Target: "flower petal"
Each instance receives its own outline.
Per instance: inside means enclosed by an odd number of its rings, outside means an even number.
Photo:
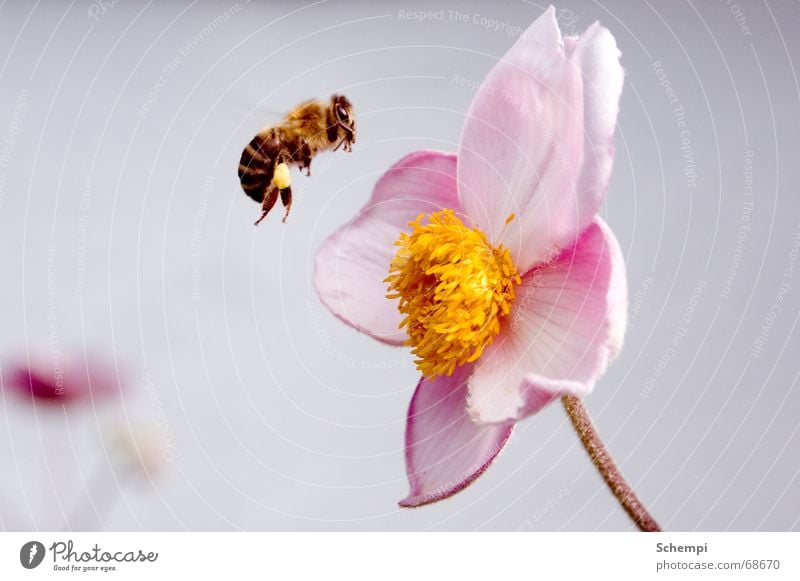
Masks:
[[[624,79],[624,72],[620,63],[620,53],[612,34],[595,22],[576,42],[571,58],[581,70],[583,78],[584,127],[585,134],[583,163],[577,185],[578,196],[581,200],[579,222],[582,227],[590,222],[605,199],[614,159],[614,137]]]
[[[513,429],[513,423],[498,425],[482,425],[475,422],[466,410],[467,379],[473,366],[468,365],[457,368],[452,376],[439,376],[432,379],[421,378],[409,407],[406,434],[406,461],[410,490],[409,496],[399,503],[404,507],[416,507],[447,498],[465,488],[484,472],[506,444]]]
[[[586,223],[580,224],[583,202],[575,193],[583,157],[583,106],[581,73],[577,66],[567,58],[552,6],[530,27],[487,76],[471,105],[461,138],[458,156],[458,174],[460,194],[465,213],[495,241],[507,245],[520,272],[524,272],[554,248],[571,246]],[[518,218],[504,228],[508,216],[513,213]]]
[[[550,262],[536,267],[524,276],[514,304],[499,335],[485,351],[469,382],[469,411],[481,422],[502,422],[521,419],[538,411],[555,398],[565,393],[584,396],[591,391],[595,382],[621,348],[627,319],[627,294],[624,260],[617,241],[607,225],[598,219],[583,232],[576,246],[562,252]]]
[[[316,256],[314,283],[321,300],[334,314],[348,324],[384,342],[394,345],[401,345],[406,337],[405,331],[398,328],[402,317],[396,307],[396,302],[386,298],[387,286],[383,281],[388,276],[390,262],[396,251],[394,244],[401,231],[410,232],[409,223],[421,213],[428,213],[447,208],[460,209],[456,184],[456,159],[454,155],[430,151],[420,151],[406,156],[389,169],[377,183],[369,201],[354,219],[340,228],[323,243]]]
[[[116,373],[111,367],[96,361],[85,363],[79,359],[69,360],[55,360],[49,364],[38,362],[28,365],[22,362],[5,366],[2,375],[2,385],[4,389],[10,389],[22,396],[38,403],[58,403],[65,404],[100,397],[105,397],[118,393],[121,389]]]

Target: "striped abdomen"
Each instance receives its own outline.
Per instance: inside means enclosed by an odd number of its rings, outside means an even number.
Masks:
[[[244,149],[240,161],[238,172],[241,185],[245,193],[258,203],[262,202],[272,180],[280,145],[275,135],[274,129],[256,135]]]

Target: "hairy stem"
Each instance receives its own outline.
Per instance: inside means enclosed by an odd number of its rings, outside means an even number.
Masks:
[[[570,395],[564,395],[562,401],[573,426],[592,461],[617,500],[641,531],[646,532],[660,532],[661,528],[638,498],[633,490],[626,481],[611,457],[597,432],[585,407],[578,397]]]

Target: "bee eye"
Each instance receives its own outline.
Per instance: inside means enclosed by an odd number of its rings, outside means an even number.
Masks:
[[[337,116],[340,120],[345,122],[349,121],[349,114],[346,108],[341,105],[337,105],[335,110]]]

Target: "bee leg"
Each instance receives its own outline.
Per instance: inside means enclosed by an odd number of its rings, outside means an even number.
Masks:
[[[281,200],[285,208],[285,214],[282,221],[284,224],[289,214],[292,203],[292,195],[291,186],[287,187],[287,188],[280,190]]]
[[[275,204],[277,200],[278,196],[278,190],[271,185],[263,200],[262,205],[262,214],[260,218],[256,221],[254,225],[258,226],[261,221],[266,217]]]
[[[310,176],[311,174],[310,168],[313,155],[312,151],[309,145],[305,143],[301,151],[302,159],[302,163],[301,170],[306,168],[306,176]]]

